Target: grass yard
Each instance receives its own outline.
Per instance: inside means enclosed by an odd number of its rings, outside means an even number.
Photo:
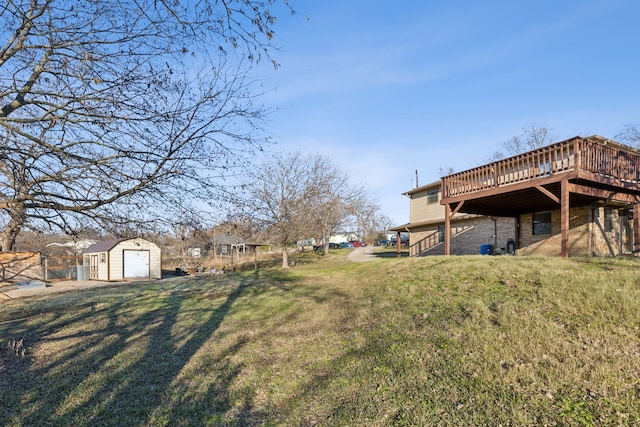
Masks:
[[[345,250],[325,259],[308,253],[289,270],[274,268],[215,277],[189,278],[0,302],[0,426],[155,426],[200,425],[383,426],[387,425],[454,426],[496,425],[511,426],[623,426],[640,424],[640,259],[575,259],[472,256],[468,257],[386,258],[366,263],[347,263]]]

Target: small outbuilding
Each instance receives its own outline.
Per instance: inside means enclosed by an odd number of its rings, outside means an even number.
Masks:
[[[132,238],[130,239],[117,239],[99,242],[92,245],[83,251],[84,278],[90,280],[116,281],[120,280],[161,279],[161,249],[154,243],[141,238]]]

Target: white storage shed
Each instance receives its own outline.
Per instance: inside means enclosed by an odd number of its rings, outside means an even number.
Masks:
[[[95,243],[83,251],[83,264],[85,272],[85,278],[89,280],[99,280],[112,281],[146,279],[161,279],[161,250],[156,244],[141,238],[133,238],[131,239],[116,239]]]

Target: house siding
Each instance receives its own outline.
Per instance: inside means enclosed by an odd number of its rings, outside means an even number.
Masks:
[[[444,218],[445,212],[445,207],[440,204],[441,194],[439,185],[434,187],[428,187],[411,195],[410,204],[410,222],[412,223],[419,222],[425,218]],[[428,203],[428,192],[438,190],[438,198],[432,203]]]
[[[123,249],[129,245],[126,245],[119,244],[111,250],[109,254],[109,276],[108,280],[123,280]]]

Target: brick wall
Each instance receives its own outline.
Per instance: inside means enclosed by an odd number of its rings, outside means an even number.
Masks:
[[[611,229],[605,227],[604,214],[606,207],[583,206],[569,209],[569,256],[613,256],[632,252],[633,234],[627,210],[611,209]],[[533,214],[524,214],[519,217],[519,234],[517,244],[517,254],[524,255],[561,256],[560,210],[553,210],[551,214],[551,234],[533,235]],[[480,254],[480,245],[493,244],[494,222],[488,217],[476,217],[452,222],[451,255]],[[437,224],[412,230],[410,237],[410,256],[444,255],[444,241],[441,242]],[[516,221],[511,218],[497,218],[497,250],[504,250],[508,239],[516,239]]]
[[[438,229],[437,225],[421,227],[420,229],[412,230],[410,234],[410,256],[441,255],[444,253],[444,244],[440,241]]]
[[[593,223],[592,228],[593,232],[592,251],[594,256],[614,256],[632,252],[633,248],[633,232],[628,210],[620,210],[612,208],[598,207],[592,210]],[[605,215],[608,211],[611,215],[609,224],[606,224]]]
[[[551,212],[551,223],[552,229],[550,234],[536,235],[533,234],[533,214],[525,214],[520,216],[520,234],[518,254],[527,255],[536,255],[557,256],[561,256],[561,225],[560,210],[555,210]],[[592,254],[591,229],[591,209],[588,205],[583,207],[571,208],[569,214],[569,256],[589,256]]]
[[[505,248],[508,239],[515,239],[515,218],[496,218],[496,223],[488,217],[477,217],[473,218],[455,221],[451,225],[451,255],[459,255],[480,254],[480,245],[489,244],[494,245],[494,234],[497,230],[497,248]],[[410,256],[444,255],[444,242],[440,240],[437,224],[413,230],[410,235]]]

